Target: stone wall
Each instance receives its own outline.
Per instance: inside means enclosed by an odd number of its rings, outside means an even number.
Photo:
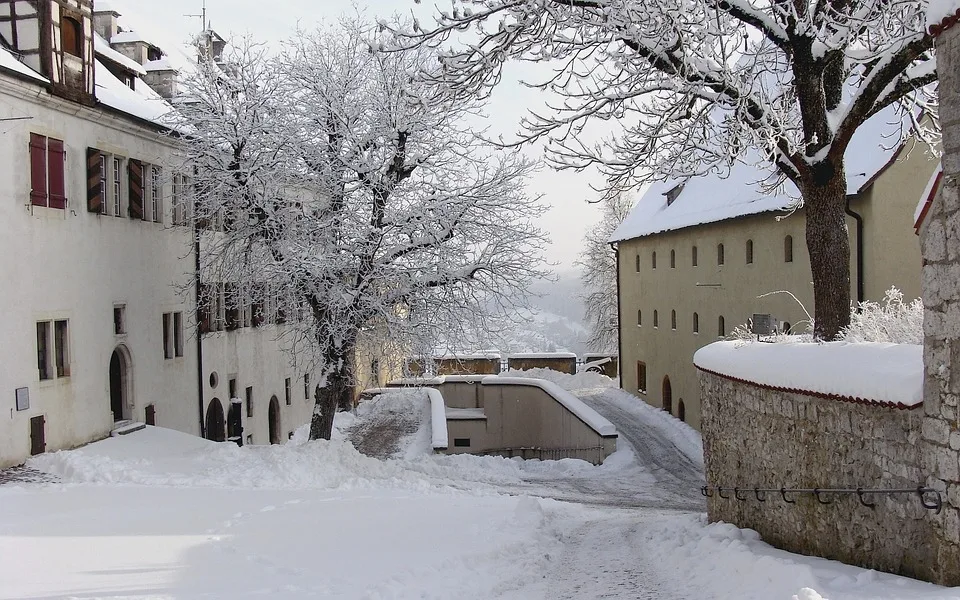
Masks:
[[[928,485],[945,493],[946,499],[942,514],[930,517],[935,533],[931,546],[936,548],[933,559],[934,581],[949,585],[960,585],[960,451],[960,432],[958,428],[958,405],[960,401],[960,191],[957,186],[960,175],[960,45],[960,26],[954,26],[937,37],[937,54],[944,153],[943,158],[944,180],[939,196],[930,207],[921,228],[923,266],[924,338],[924,363],[925,367],[923,440],[927,448],[924,458],[925,472],[929,474]]]
[[[711,486],[754,488],[915,488],[924,481],[920,441],[923,409],[908,410],[777,391],[703,372],[700,376],[703,410],[702,426],[707,484]],[[746,500],[724,499],[715,494],[707,500],[710,521],[724,521],[757,530],[766,542],[789,551],[826,557],[869,568],[929,579],[931,521],[917,494],[881,495],[864,499],[877,505],[873,509],[862,505],[855,494],[823,497],[832,503],[822,505],[812,494],[789,496],[796,504],[787,503],[777,494],[770,494],[760,503],[751,491]]]

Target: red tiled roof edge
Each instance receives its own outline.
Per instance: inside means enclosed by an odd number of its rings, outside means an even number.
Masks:
[[[731,376],[694,365],[700,371],[725,379],[761,388],[775,391],[809,396],[818,398],[878,407],[895,408],[901,410],[915,410],[923,407],[922,401],[913,406],[900,403],[887,402],[855,397],[813,391],[794,388],[789,388],[759,383]]]
[[[931,36],[937,37],[943,33],[943,32],[957,24],[960,19],[960,10],[958,10],[952,14],[946,16],[937,24],[930,25],[928,30]]]

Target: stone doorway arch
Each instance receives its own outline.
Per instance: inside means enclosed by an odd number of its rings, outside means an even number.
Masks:
[[[132,418],[131,406],[132,402],[132,361],[128,349],[122,344],[116,347],[112,353],[108,369],[110,404],[114,422]]]
[[[270,398],[268,413],[268,418],[269,438],[270,444],[281,444],[281,423],[280,408],[278,399],[275,395]]]
[[[662,385],[662,407],[664,411],[672,414],[672,388],[669,376],[665,376]]]
[[[226,440],[225,421],[223,406],[218,398],[213,398],[207,407],[205,419],[206,439],[218,442],[222,442]]]

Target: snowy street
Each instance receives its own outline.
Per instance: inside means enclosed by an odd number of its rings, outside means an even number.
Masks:
[[[621,428],[620,449],[598,468],[578,460],[524,462],[493,457],[431,455],[424,451],[422,426],[390,460],[361,455],[342,432],[377,415],[378,405],[362,406],[357,415],[343,414],[334,441],[238,448],[155,427],[79,449],[35,457],[28,465],[60,482],[0,484],[0,582],[0,599],[333,598],[682,599],[731,598],[782,599],[957,598],[960,594],[945,588],[772,549],[750,532],[722,524],[707,525],[698,489],[701,479],[699,437],[687,426],[591,375],[554,377]]]

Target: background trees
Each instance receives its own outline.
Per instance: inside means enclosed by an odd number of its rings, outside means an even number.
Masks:
[[[924,29],[925,0],[601,0],[456,0],[451,11],[440,13],[436,29],[401,32],[401,44],[444,46],[454,33],[463,45],[443,53],[440,79],[467,98],[487,94],[500,79],[507,60],[550,61],[558,70],[539,86],[560,99],[523,122],[519,143],[547,140],[549,161],[558,168],[598,167],[607,177],[606,193],[611,196],[646,182],[726,171],[735,161],[762,162],[799,191],[807,221],[806,243],[811,259],[818,338],[833,338],[848,323],[850,304],[849,244],[844,217],[846,187],[844,153],[854,132],[869,118],[894,103],[916,118],[921,108],[935,118],[935,102],[923,88],[937,79],[931,39]],[[581,136],[584,125],[593,120],[617,120],[619,133],[599,144],[590,144]]]
[[[203,62],[191,81],[183,112],[193,132],[186,144],[186,163],[194,166],[197,222],[205,227],[201,242],[201,279],[206,282],[235,282],[253,303],[284,316],[292,347],[320,364],[324,374],[311,425],[311,438],[329,438],[336,406],[351,402],[355,352],[361,336],[368,347],[430,345],[439,332],[488,309],[491,298],[522,294],[531,279],[539,275],[543,234],[530,223],[539,205],[524,192],[524,180],[533,167],[514,152],[493,149],[471,132],[471,119],[480,106],[480,101],[456,97],[417,76],[438,69],[435,52],[425,47],[402,53],[377,53],[358,22],[331,29],[297,34],[276,57],[247,41],[220,65]]]

